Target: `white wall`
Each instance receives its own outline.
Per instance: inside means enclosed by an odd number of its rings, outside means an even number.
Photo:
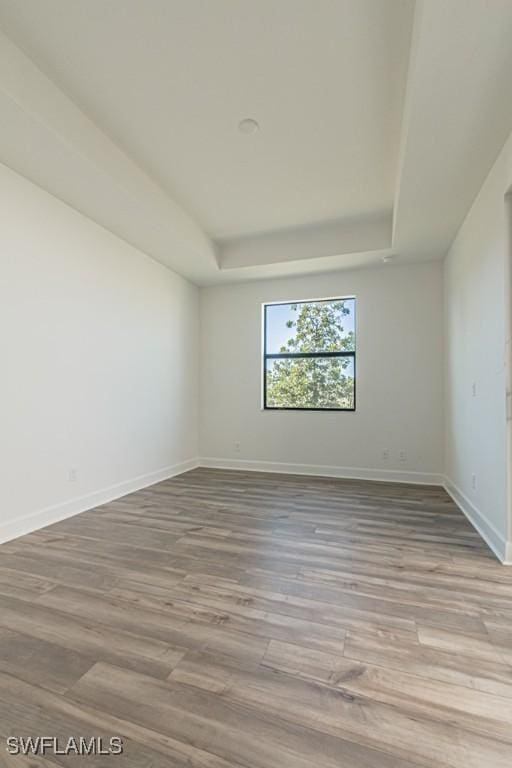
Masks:
[[[506,306],[504,285],[506,248],[504,195],[512,183],[512,135],[497,160],[464,222],[447,256],[445,263],[445,303],[446,371],[445,437],[446,471],[450,490],[501,559],[512,559],[509,509],[507,509],[505,359]],[[473,396],[473,382],[477,387]]]
[[[1,224],[0,229],[0,468],[1,476],[0,541],[150,483],[184,468],[183,463],[197,458],[198,350],[198,289],[8,169],[0,165]],[[77,469],[77,482],[69,481],[69,468]]]
[[[194,465],[199,454],[212,465],[434,482],[446,471],[450,491],[502,559],[512,559],[511,522],[507,504],[505,389],[505,193],[512,185],[512,136],[491,172],[449,252],[444,267],[445,400],[443,404],[443,268],[441,263],[379,266],[369,269],[211,287],[200,290],[201,334],[199,347],[198,289],[8,169],[0,165],[1,224],[0,229],[0,541],[144,486]],[[266,412],[261,410],[261,304],[265,302],[336,296],[357,296],[357,411],[353,413]],[[398,451],[406,450],[407,462],[399,462]],[[389,461],[382,461],[382,450],[390,450]],[[76,469],[77,481],[70,481],[70,469]]]
[[[408,266],[389,265],[356,271],[212,287],[201,289],[200,451],[204,461],[210,465],[325,472],[333,474],[417,481],[437,481],[443,468],[442,321],[443,298],[441,262]],[[261,306],[263,302],[351,295],[357,296],[357,412],[281,412],[261,410]],[[398,461],[399,450],[406,450],[407,462]],[[390,460],[382,461],[382,450],[390,449]],[[240,453],[234,449],[239,440]]]

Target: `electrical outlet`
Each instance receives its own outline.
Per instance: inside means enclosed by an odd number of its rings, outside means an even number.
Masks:
[[[471,486],[473,490],[476,490],[477,486],[477,481],[476,474],[472,474],[471,479]]]
[[[240,451],[240,442],[236,440],[234,444],[235,452],[239,453]]]
[[[381,454],[381,458],[383,461],[387,461],[389,458],[389,449],[384,449]]]
[[[399,459],[401,462],[405,462],[407,459],[407,455],[405,450],[400,450],[399,453]]]
[[[68,472],[68,478],[69,482],[76,482],[77,480],[77,469],[75,468],[70,468]]]

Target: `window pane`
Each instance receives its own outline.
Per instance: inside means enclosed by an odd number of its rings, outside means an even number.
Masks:
[[[340,299],[336,300],[266,306],[266,350],[268,354],[287,352],[330,352],[355,350],[355,299]]]
[[[354,361],[352,357],[345,358],[267,359],[265,368],[266,384],[266,408],[325,408],[354,409]]]

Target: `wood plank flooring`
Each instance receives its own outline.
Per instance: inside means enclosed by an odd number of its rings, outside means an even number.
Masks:
[[[116,765],[134,768],[512,768],[512,569],[501,566],[441,488],[198,469],[0,546],[0,766],[43,768]],[[76,756],[12,757],[5,752],[5,739],[12,735],[70,737],[122,737],[125,747],[122,756]]]

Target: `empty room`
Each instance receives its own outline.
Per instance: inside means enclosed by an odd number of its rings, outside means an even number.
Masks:
[[[512,768],[512,231],[512,0],[0,0],[0,767],[18,768]]]

